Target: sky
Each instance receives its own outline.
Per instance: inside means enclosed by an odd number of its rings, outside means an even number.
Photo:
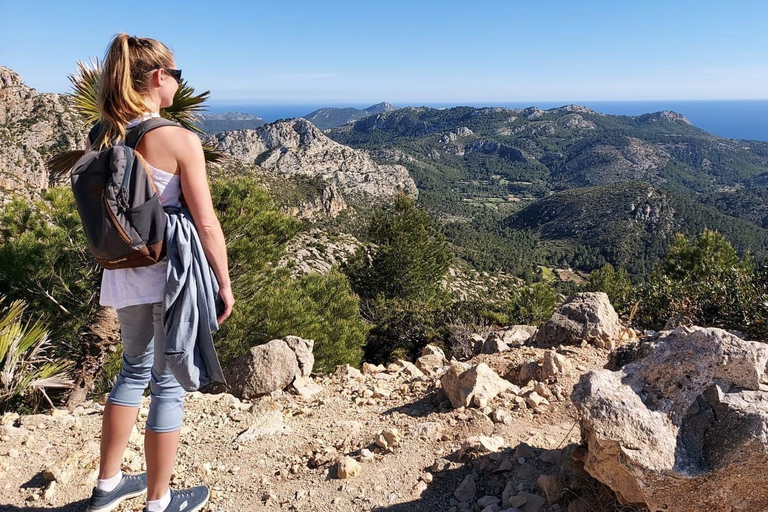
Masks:
[[[119,32],[162,40],[172,51],[189,84],[198,91],[211,90],[211,102],[282,104],[370,104],[382,101],[405,104],[447,102],[463,103],[536,101],[768,99],[768,2],[764,0],[642,0],[498,0],[268,1],[133,0],[129,2],[0,0],[0,63],[19,73],[26,84],[42,92],[69,92],[68,74],[74,71],[77,60],[102,57],[111,38]]]

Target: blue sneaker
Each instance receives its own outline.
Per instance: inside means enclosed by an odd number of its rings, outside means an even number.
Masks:
[[[123,474],[121,481],[115,489],[108,492],[94,488],[92,495],[87,506],[86,512],[107,512],[112,510],[118,506],[123,500],[142,495],[147,489],[147,485],[146,472],[138,475],[129,475]]]
[[[201,509],[208,501],[210,496],[210,492],[208,488],[204,486],[199,486],[188,489],[178,490],[170,489],[171,497],[169,505],[165,508],[164,512],[195,512]]]

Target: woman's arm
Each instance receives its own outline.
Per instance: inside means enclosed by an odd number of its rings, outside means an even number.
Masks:
[[[234,302],[228,268],[225,239],[219,222],[214,210],[206,173],[204,155],[201,142],[195,133],[182,129],[174,129],[174,152],[178,162],[183,196],[191,213],[200,238],[206,257],[214,272],[220,287],[219,293],[225,305],[225,310],[218,320],[221,324],[231,313]]]

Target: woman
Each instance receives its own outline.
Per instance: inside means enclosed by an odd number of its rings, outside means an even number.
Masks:
[[[167,260],[150,266],[103,271],[100,304],[117,309],[123,343],[123,366],[104,408],[98,482],[89,501],[88,510],[94,512],[113,510],[122,500],[147,492],[147,512],[195,512],[208,501],[209,491],[205,486],[179,491],[169,488],[180,436],[184,391],[168,368],[163,351],[165,333],[161,317]],[[225,306],[217,321],[222,323],[231,313],[234,301],[231,289],[224,236],[214,210],[206,175],[203,148],[197,135],[179,126],[161,126],[146,133],[135,148],[146,161],[163,206],[179,206],[182,194],[196,226],[206,258],[220,286],[219,295]],[[172,53],[165,45],[155,39],[134,37],[122,33],[115,36],[107,51],[99,84],[99,106],[104,135],[94,143],[94,147],[125,139],[126,129],[159,114],[159,109],[171,106],[181,77]],[[145,436],[146,475],[122,475],[121,462],[147,384],[150,384],[151,398]]]

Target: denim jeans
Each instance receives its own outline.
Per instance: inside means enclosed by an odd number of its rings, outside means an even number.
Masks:
[[[149,383],[151,400],[146,425],[147,429],[156,432],[170,432],[182,428],[183,402],[186,393],[172,374],[166,363],[163,348],[165,340],[165,333],[162,323],[162,303],[151,303],[124,307],[117,310],[123,343],[123,363],[122,368],[108,398],[108,402],[118,405],[134,407],[140,406],[142,396]]]

